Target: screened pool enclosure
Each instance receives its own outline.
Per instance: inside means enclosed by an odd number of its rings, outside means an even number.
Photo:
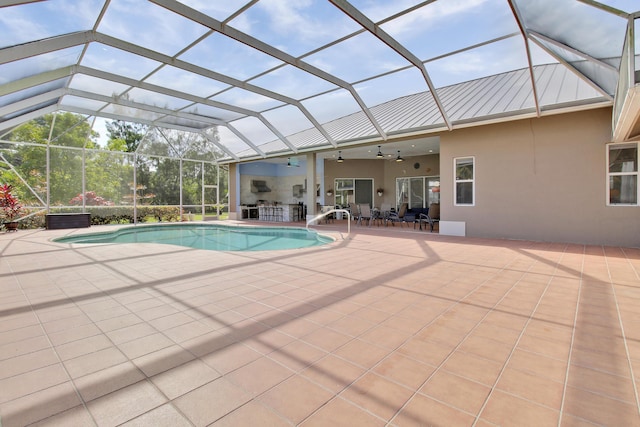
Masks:
[[[42,226],[45,212],[56,213],[90,213],[93,224],[150,221],[172,221],[199,218],[218,217],[225,208],[227,189],[227,169],[218,165],[215,158],[220,152],[207,138],[215,138],[215,128],[207,134],[198,134],[176,130],[156,128],[120,123],[138,138],[133,147],[127,147],[124,139],[111,139],[105,147],[96,142],[97,135],[88,119],[80,115],[69,113],[45,115],[18,128],[0,143],[0,181],[13,185],[13,192],[24,206],[21,222],[23,227]]]
[[[341,154],[346,159],[364,157],[355,150],[379,143],[406,157],[426,155],[426,147],[411,140],[483,124],[614,106],[614,127],[620,141],[629,135],[616,127],[619,117],[631,117],[637,106],[623,104],[637,82],[638,0],[325,0],[294,1],[262,0],[199,1],[195,0],[24,0],[0,2],[0,171],[3,181],[10,183],[29,210],[112,212],[133,218],[145,217],[150,206],[172,207],[171,216],[189,212],[203,216],[228,202],[227,173],[218,166],[246,162],[280,162],[314,153],[322,160]],[[138,146],[123,148],[99,141],[92,132],[94,121],[101,124],[106,120],[137,124],[143,136]]]

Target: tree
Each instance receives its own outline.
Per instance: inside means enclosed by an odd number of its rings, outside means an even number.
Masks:
[[[51,144],[61,146],[81,148],[95,148],[97,145],[97,140],[99,133],[92,130],[85,116],[67,112],[62,113],[48,114],[27,122],[15,130],[11,134],[11,140],[16,141],[46,144],[51,133]],[[54,127],[52,132],[50,132],[52,123],[54,123]]]
[[[10,153],[8,149],[6,153],[9,157],[8,161],[19,175],[29,183],[32,188],[42,187],[42,178],[45,174],[46,168],[46,147],[51,133],[51,147],[49,151],[50,165],[50,174],[48,182],[52,205],[66,205],[70,199],[82,191],[82,152],[81,148],[95,148],[97,144],[98,133],[92,130],[85,116],[67,112],[45,115],[24,124],[10,134],[10,141],[27,142],[37,145],[16,145]],[[17,185],[16,188],[26,202],[29,192]],[[11,181],[18,183],[18,179]]]
[[[110,151],[116,151],[127,152],[128,150],[127,144],[125,140],[118,138],[114,139],[110,139],[107,144],[107,149]]]
[[[148,129],[148,126],[143,124],[126,122],[118,120],[107,122],[106,127],[109,137],[109,143],[113,140],[121,140],[125,142],[127,152],[135,152]]]
[[[90,129],[90,125],[84,116],[71,113],[47,114],[26,123],[11,133],[10,138],[14,143],[0,145],[0,176],[3,182],[13,185],[15,194],[28,206],[41,206],[49,190],[50,205],[80,205],[87,200],[88,194],[117,205],[132,203],[135,194],[140,203],[180,205],[180,162],[182,157],[182,203],[197,205],[202,202],[203,166],[206,185],[216,184],[218,169],[214,162],[223,154],[213,143],[218,137],[216,128],[208,129],[206,137],[200,134],[173,130],[153,128],[148,134],[146,125],[116,121],[106,124],[110,134],[107,146],[101,149],[97,143],[98,134]],[[132,187],[135,167],[137,189],[144,189],[143,194],[137,194]],[[220,193],[226,194],[226,175],[222,174]],[[52,123],[54,127],[50,145],[48,140]],[[146,134],[144,145],[137,148]],[[206,203],[216,202],[205,198]],[[47,158],[50,162],[47,169]]]
[[[217,167],[207,167],[224,154],[212,141],[219,138],[216,128],[207,129],[207,138],[200,134],[168,129],[160,129],[156,128],[147,134],[144,147],[139,150],[139,156],[144,154],[144,158],[139,157],[138,161],[146,166],[149,176],[148,187],[155,195],[154,204],[180,204],[180,161],[175,157],[182,158],[182,203],[188,205],[198,205],[202,202],[203,160],[205,164],[205,177],[204,184],[216,184]],[[221,190],[226,187],[226,180],[221,186]],[[204,200],[209,204],[216,200]]]
[[[112,202],[117,205],[124,204],[128,204],[131,191],[129,184],[133,179],[133,154],[117,151],[113,151],[95,150],[97,151],[87,151],[85,155],[85,170],[86,190],[95,192],[100,197]]]

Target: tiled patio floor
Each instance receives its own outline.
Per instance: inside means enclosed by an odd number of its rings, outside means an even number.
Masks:
[[[640,249],[446,237],[397,227],[353,227],[351,237],[322,248],[268,252],[225,253],[158,245],[68,245],[52,243],[48,239],[75,231],[27,231],[0,235],[0,426],[40,425],[233,426],[330,426],[423,425],[446,426],[640,426],[638,391],[640,373]],[[318,226],[333,233],[343,225]]]

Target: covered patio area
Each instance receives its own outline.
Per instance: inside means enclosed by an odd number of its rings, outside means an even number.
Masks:
[[[87,231],[63,230],[29,230],[0,234],[0,422],[3,427],[31,425],[235,425],[340,425],[553,426],[598,425],[639,426],[640,318],[640,249],[449,237],[405,227],[353,227],[350,237],[343,239],[345,223],[337,222],[314,227],[339,238],[331,245],[319,248],[263,252],[213,252],[159,244],[71,245],[50,242],[51,237]]]

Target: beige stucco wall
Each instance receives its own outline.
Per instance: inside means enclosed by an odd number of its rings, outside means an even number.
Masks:
[[[606,144],[611,138],[611,110],[606,108],[457,130],[442,134],[440,151],[441,169],[441,219],[449,221],[463,221],[466,225],[466,236],[529,239],[539,241],[569,242],[640,247],[640,207],[606,206]],[[453,206],[453,158],[474,155],[476,172],[475,193],[475,206]]]

